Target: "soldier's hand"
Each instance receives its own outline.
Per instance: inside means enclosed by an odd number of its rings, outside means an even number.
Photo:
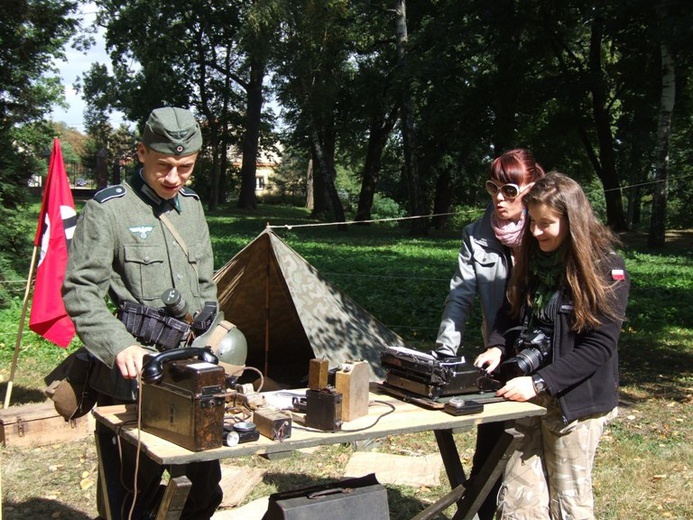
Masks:
[[[524,402],[529,400],[537,395],[531,376],[521,376],[510,380],[500,389],[496,393],[497,396],[501,396],[510,400]]]
[[[502,356],[502,353],[500,349],[496,347],[490,347],[476,358],[473,363],[475,367],[484,369],[489,374],[493,372],[499,364]]]
[[[126,379],[136,379],[142,369],[144,356],[151,353],[150,351],[139,345],[133,345],[128,347],[115,356],[116,366],[120,369],[122,376]]]

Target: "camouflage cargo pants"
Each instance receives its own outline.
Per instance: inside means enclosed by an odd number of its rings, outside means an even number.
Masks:
[[[516,429],[525,435],[518,449],[509,460],[505,470],[504,481],[499,494],[498,518],[505,520],[585,520],[594,518],[593,507],[592,481],[591,476],[595,453],[606,423],[617,415],[617,408],[606,414],[599,414],[585,417],[564,425],[559,404],[555,398],[543,395],[534,401],[547,408],[546,416],[523,419],[516,422]]]

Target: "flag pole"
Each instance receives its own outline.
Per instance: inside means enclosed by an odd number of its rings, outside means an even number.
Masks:
[[[9,405],[13,388],[13,384],[23,333],[27,310],[30,291],[33,278],[38,250],[38,246],[35,244],[33,248],[32,256],[27,283],[26,285],[20,321],[9,378],[4,401],[4,408],[7,409]]]

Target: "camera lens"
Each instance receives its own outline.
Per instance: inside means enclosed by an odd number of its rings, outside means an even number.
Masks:
[[[523,350],[513,357],[501,364],[500,369],[503,380],[507,381],[513,378],[531,374],[540,367],[543,361],[543,354],[540,350],[532,348],[528,348]]]
[[[531,348],[532,349],[526,349],[522,351],[517,355],[518,361],[518,366],[525,375],[531,374],[541,366],[543,359],[543,355],[540,350]]]

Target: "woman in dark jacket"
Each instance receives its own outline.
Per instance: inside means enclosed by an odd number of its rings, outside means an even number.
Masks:
[[[546,416],[518,421],[518,428],[525,436],[520,446],[507,465],[499,498],[498,514],[501,519],[594,518],[591,474],[595,452],[606,422],[616,416],[618,397],[618,340],[627,302],[630,283],[622,259],[613,249],[618,240],[595,216],[580,186],[566,175],[553,172],[536,182],[524,199],[530,217],[522,247],[508,287],[508,306],[500,312],[488,343],[489,347],[474,363],[490,372],[498,367],[506,383],[496,394],[517,402],[531,400],[547,408]],[[503,333],[519,327],[520,333],[513,349],[506,349]]]

